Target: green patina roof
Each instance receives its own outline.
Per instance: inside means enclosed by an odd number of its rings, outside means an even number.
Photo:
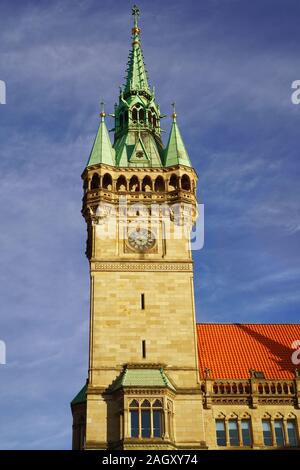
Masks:
[[[136,7],[133,8],[134,23],[134,27],[132,31],[132,48],[129,54],[128,63],[127,62],[128,67],[126,71],[126,82],[124,88],[124,92],[130,92],[133,90],[144,90],[150,92],[147,74],[145,66],[143,54],[140,41],[140,31],[137,20],[139,15],[139,9]]]
[[[85,384],[84,386],[74,398],[71,402],[71,405],[77,405],[75,404],[85,403],[86,401],[86,397],[87,385]]]
[[[162,369],[130,369],[126,368],[114,383],[111,388],[112,392],[122,387],[167,387],[174,391],[176,390]]]
[[[160,154],[160,150],[152,134],[144,132],[139,134],[134,132],[128,132],[115,142],[114,146],[116,154],[116,165],[123,167],[133,166],[142,167],[161,167],[162,165]]]
[[[100,124],[90,155],[87,166],[90,166],[102,163],[110,165],[115,165],[115,152],[112,146],[106,125],[104,119],[105,114],[103,111],[101,114],[101,120]]]
[[[129,56],[125,85],[120,90],[119,103],[115,105],[115,111],[113,115],[115,119],[114,134],[114,143],[112,147],[104,118],[105,114],[102,108],[101,121],[88,162],[87,167],[103,163],[119,167],[155,167],[183,165],[191,167],[191,163],[180,133],[176,120],[175,106],[174,104],[173,124],[171,129],[168,143],[165,149],[161,137],[161,118],[166,116],[161,116],[159,105],[156,102],[154,90],[150,89],[144,61],[140,38],[140,29],[138,25],[138,18],[140,13],[138,7],[134,6],[132,12],[134,19],[134,25],[132,31],[132,46]]]
[[[176,117],[177,116],[173,115],[173,122],[170,134],[169,139],[165,152],[165,160],[164,164],[166,167],[176,165],[183,165],[191,167],[192,166],[180,132],[176,121]]]

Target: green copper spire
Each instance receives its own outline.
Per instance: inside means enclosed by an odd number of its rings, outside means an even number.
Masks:
[[[176,119],[177,117],[175,107],[175,103],[173,103],[173,115],[172,113],[173,122],[168,142],[165,152],[165,165],[166,167],[178,165],[183,165],[191,167],[192,166],[180,132],[177,123]]]
[[[134,25],[132,31],[132,49],[129,55],[126,83],[120,90],[119,103],[115,105],[115,110],[114,147],[116,154],[116,165],[120,167],[162,167],[163,145],[161,139],[161,133],[160,122],[161,116],[159,107],[155,100],[154,91],[150,89],[144,63],[140,40],[140,29],[138,25],[139,10],[137,6],[133,6],[132,12],[134,19]]]
[[[128,65],[126,77],[126,82],[124,88],[124,94],[129,93],[132,91],[148,91],[150,94],[150,89],[148,84],[148,80],[147,73],[145,67],[143,55],[141,47],[140,38],[140,29],[138,26],[138,19],[140,12],[139,8],[135,4],[132,10],[132,14],[134,18],[134,25],[132,29],[132,48],[129,54]]]
[[[90,155],[87,166],[90,166],[102,163],[109,165],[115,165],[115,152],[112,146],[108,132],[105,122],[105,117],[106,115],[104,111],[104,103],[100,103],[102,108],[100,115],[101,119],[99,127]]]

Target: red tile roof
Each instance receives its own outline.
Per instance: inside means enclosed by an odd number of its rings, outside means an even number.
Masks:
[[[221,378],[236,378],[245,379],[250,377],[249,369],[254,369],[258,371],[263,371],[266,379],[293,379],[295,367],[300,367],[292,363],[291,356],[293,352],[292,343],[296,340],[300,340],[300,324],[197,324],[200,376],[205,377],[204,369],[208,367],[211,371],[211,377],[216,379]]]

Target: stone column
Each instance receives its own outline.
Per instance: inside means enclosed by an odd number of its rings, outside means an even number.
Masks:
[[[229,430],[229,421],[226,417],[225,422],[225,430],[226,442],[226,446],[230,446]]]
[[[271,418],[270,422],[271,426],[272,440],[272,445],[275,446],[276,444],[275,426],[274,425],[274,418]]]
[[[242,422],[241,418],[238,418],[237,422],[238,426],[238,434],[239,442],[239,446],[243,446],[242,431],[242,427],[241,429]]]

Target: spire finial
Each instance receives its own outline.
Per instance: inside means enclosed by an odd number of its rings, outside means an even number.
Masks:
[[[134,6],[133,4],[132,11],[132,15],[134,18],[134,26],[137,27],[138,27],[138,18],[140,14],[140,10],[138,6],[135,4]]]
[[[138,37],[140,33],[140,29],[138,26],[138,20],[140,13],[140,11],[137,5],[134,5],[132,9],[132,15],[134,19],[134,26],[132,29],[133,38],[133,42],[134,44],[137,40],[138,42]]]
[[[176,122],[176,116],[177,118],[176,109],[176,103],[174,102],[172,103],[171,103],[173,110],[172,116],[173,120],[173,122]]]
[[[101,110],[100,115],[102,123],[103,122],[106,115],[105,110],[105,103],[102,101],[101,100],[100,107],[101,105]]]

